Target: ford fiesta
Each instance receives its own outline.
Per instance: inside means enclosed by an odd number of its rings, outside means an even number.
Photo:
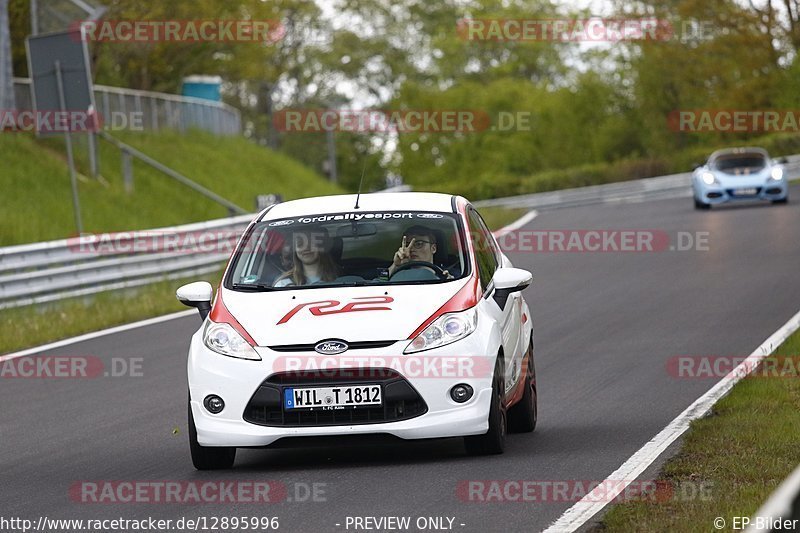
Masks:
[[[197,469],[231,468],[238,448],[294,444],[301,445],[317,437],[380,435],[403,439],[463,437],[468,454],[502,454],[507,431],[533,432],[537,419],[537,393],[533,353],[534,339],[530,311],[521,293],[532,281],[531,273],[512,266],[475,208],[461,197],[426,193],[388,193],[303,199],[274,205],[261,212],[248,226],[234,250],[215,298],[208,282],[187,284],[176,291],[180,301],[199,310],[204,322],[191,339],[188,361],[190,451]]]

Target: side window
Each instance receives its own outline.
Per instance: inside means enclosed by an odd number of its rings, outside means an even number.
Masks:
[[[479,215],[474,209],[470,208],[468,211],[469,229],[470,235],[475,251],[479,281],[483,290],[485,292],[498,266],[498,263],[494,247],[494,242],[488,230]]]

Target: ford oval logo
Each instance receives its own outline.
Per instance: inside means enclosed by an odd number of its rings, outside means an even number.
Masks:
[[[295,220],[288,219],[286,220],[282,220],[273,222],[269,224],[270,227],[281,226],[289,225],[295,222],[293,221]]]
[[[317,353],[324,354],[337,354],[342,353],[348,350],[349,346],[345,342],[336,340],[328,340],[319,342],[314,348]]]

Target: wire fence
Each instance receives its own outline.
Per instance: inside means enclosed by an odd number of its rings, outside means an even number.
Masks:
[[[198,98],[155,92],[98,85],[94,85],[95,104],[105,124],[111,126],[124,124],[126,128],[156,131],[165,129],[183,132],[189,129],[198,129],[210,132],[216,135],[240,135],[242,131],[241,115],[238,109],[224,103]],[[30,79],[14,78],[14,91],[17,109],[23,111],[33,109],[32,85]]]

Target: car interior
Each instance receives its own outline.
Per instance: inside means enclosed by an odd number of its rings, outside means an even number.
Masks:
[[[334,281],[320,282],[316,284],[356,284],[364,282],[414,282],[437,281],[447,278],[429,268],[410,268],[399,270],[390,278],[389,269],[394,255],[401,243],[404,230],[413,224],[408,221],[369,222],[304,225],[303,231],[313,231],[322,227],[329,236],[325,241],[324,248],[338,267],[339,275]],[[233,277],[234,283],[251,284],[261,286],[271,286],[292,267],[285,259],[294,255],[283,248],[292,246],[292,229],[285,227],[274,228],[264,225],[253,230],[248,242],[253,243],[252,250],[241,257],[236,266]],[[448,217],[443,219],[427,221],[425,225],[436,235],[437,250],[434,255],[434,265],[447,272],[454,279],[462,277],[464,270],[464,254],[454,221]]]

